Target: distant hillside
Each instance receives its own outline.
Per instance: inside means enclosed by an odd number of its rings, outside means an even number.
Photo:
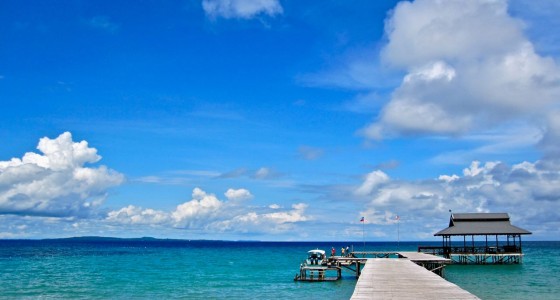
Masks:
[[[205,242],[226,242],[222,240],[207,240],[199,239],[201,240],[178,239],[163,239],[151,237],[129,238],[108,237],[98,236],[82,236],[80,237],[56,238],[44,239],[42,240],[55,241],[114,241],[124,241],[128,242],[133,241],[138,241],[161,242],[198,242],[196,241]]]

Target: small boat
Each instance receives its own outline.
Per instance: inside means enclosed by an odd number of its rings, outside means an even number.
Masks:
[[[300,270],[299,274],[296,274],[294,280],[297,281],[334,281],[339,279],[342,277],[341,272],[341,266],[333,264],[327,258],[324,250],[316,249],[308,251],[308,257],[304,262],[300,264]]]
[[[314,249],[316,250],[312,250],[308,251],[308,257],[306,260],[306,264],[309,265],[326,265],[327,263],[326,255],[324,250]]]

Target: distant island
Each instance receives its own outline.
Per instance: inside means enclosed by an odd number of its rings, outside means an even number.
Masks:
[[[198,239],[184,239],[162,238],[149,237],[127,238],[114,237],[96,236],[80,236],[76,237],[51,238],[35,239],[16,239],[19,240],[28,240],[51,241],[72,241],[95,242],[175,242],[180,243],[189,242],[222,243],[229,242],[227,243],[238,242],[265,242],[258,240],[220,240]]]
[[[51,241],[95,241],[99,242],[108,241],[106,242],[114,241],[116,242],[121,241],[132,242],[130,241],[147,242],[198,242],[196,241],[203,242],[231,242],[233,241],[217,240],[212,240],[198,239],[194,240],[190,239],[179,239],[159,238],[151,237],[129,238],[110,237],[98,236],[82,236],[78,237],[56,238],[50,238],[42,239],[40,240]]]

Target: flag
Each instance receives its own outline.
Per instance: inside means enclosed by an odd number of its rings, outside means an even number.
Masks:
[[[364,217],[361,217],[360,222],[364,222],[365,221]]]

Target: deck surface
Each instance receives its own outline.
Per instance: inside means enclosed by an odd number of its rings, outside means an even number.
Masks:
[[[409,260],[414,261],[420,262],[424,261],[433,262],[445,262],[449,263],[452,261],[449,259],[429,254],[418,252],[398,252],[399,255]]]
[[[479,299],[479,298],[448,281],[418,265],[408,259],[396,259],[374,258],[368,260],[357,283],[351,299],[357,300],[362,299]]]

